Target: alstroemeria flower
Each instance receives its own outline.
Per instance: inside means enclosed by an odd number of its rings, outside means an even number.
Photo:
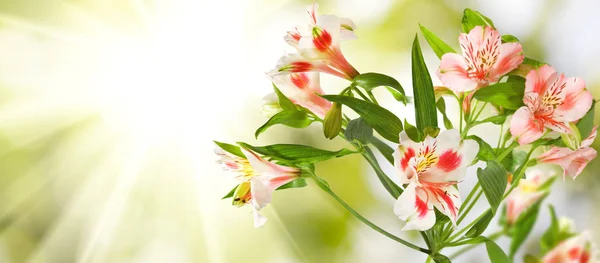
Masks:
[[[314,4],[309,7],[310,24],[306,33],[302,32],[297,27],[293,31],[289,31],[285,37],[286,42],[298,50],[300,54],[295,59],[281,58],[277,64],[277,68],[272,73],[272,75],[284,72],[299,72],[318,71],[330,74],[351,80],[359,74],[355,68],[346,60],[341,51],[339,43],[342,40],[356,38],[353,32],[356,27],[353,22],[348,19],[338,17],[334,15],[317,15],[316,12],[318,5]]]
[[[459,37],[459,41],[462,51],[462,55],[451,53],[447,53],[442,56],[440,66],[438,72],[438,76],[445,85],[456,93],[466,92],[471,91],[497,81],[504,75],[516,68],[523,62],[524,56],[522,51],[522,47],[518,42],[508,43],[501,43],[501,36],[497,31],[490,27],[475,26],[468,34],[462,33]]]
[[[536,167],[532,167],[525,171],[526,178],[521,179],[518,185],[511,194],[507,197],[506,206],[506,222],[510,225],[514,224],[518,217],[525,211],[541,199],[541,198],[548,193],[548,189],[542,189],[542,186],[555,175],[553,171]]]
[[[324,93],[320,85],[320,78],[318,72],[308,72],[304,73],[294,73],[282,75],[276,75],[272,77],[272,81],[286,97],[296,104],[301,106],[309,110],[321,118],[324,118],[331,107],[331,103],[318,95],[324,94]]]
[[[583,117],[591,107],[593,99],[591,93],[585,89],[585,82],[579,78],[568,78],[561,74],[559,75],[550,65],[545,65],[531,72],[526,76],[525,95],[523,100],[526,105],[517,110],[511,120],[510,130],[513,136],[518,138],[518,142],[522,145],[531,143],[542,137],[547,128],[560,133],[570,133],[571,129],[569,123],[577,121]]]
[[[597,156],[597,151],[590,147],[595,139],[597,132],[597,126],[594,126],[588,137],[582,141],[578,148],[572,149],[564,147],[553,147],[548,151],[542,154],[537,158],[538,162],[554,164],[561,166],[564,171],[563,178],[567,175],[571,176],[574,179],[582,172],[589,162]]]
[[[598,262],[598,259],[593,247],[594,246],[592,242],[590,233],[586,231],[580,234],[563,241],[545,255],[542,259],[542,263],[585,263]]]
[[[217,155],[221,157],[219,161],[222,165],[224,169],[236,173],[235,179],[240,183],[235,192],[233,199],[233,205],[242,206],[246,204],[250,204],[254,212],[254,227],[260,227],[268,220],[259,214],[259,211],[271,202],[273,192],[281,186],[298,178],[301,171],[297,168],[279,165],[265,160],[252,151],[241,149],[246,158],[242,158],[231,154],[218,147],[215,151]]]
[[[461,141],[460,134],[456,129],[441,132],[437,139],[427,136],[423,142],[412,142],[404,131],[400,135],[400,144],[395,154],[396,166],[400,174],[401,184],[409,184],[395,203],[394,212],[399,218],[407,223],[402,230],[427,230],[435,224],[435,216],[434,207],[447,216],[455,225],[461,200],[459,193],[455,186],[465,175],[466,170],[477,154],[479,146],[474,140]]]

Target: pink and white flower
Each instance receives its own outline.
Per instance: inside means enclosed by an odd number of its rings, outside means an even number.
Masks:
[[[479,146],[475,140],[467,140],[461,141],[460,134],[456,129],[444,131],[436,138],[427,136],[423,142],[412,142],[404,131],[400,135],[400,144],[395,154],[396,161],[395,165],[400,174],[400,183],[408,185],[395,203],[394,212],[399,218],[407,223],[402,230],[427,230],[435,224],[435,216],[434,207],[447,216],[455,225],[461,200],[458,190],[454,187],[465,175],[466,170],[477,154]]]
[[[271,75],[279,74],[287,72],[300,72],[317,71],[330,74],[351,80],[359,74],[355,68],[346,60],[341,51],[339,41],[356,38],[354,34],[355,25],[351,20],[333,15],[316,15],[318,4],[314,4],[308,8],[310,23],[307,32],[304,32],[297,27],[293,30],[288,32],[284,38],[288,44],[294,47],[299,51],[298,55],[282,57],[278,62],[275,70],[271,72]]]
[[[593,99],[591,93],[586,90],[585,82],[580,78],[568,78],[561,74],[559,75],[550,65],[545,65],[536,70],[533,70],[527,75],[526,80],[525,95],[523,100],[526,105],[517,110],[511,121],[510,131],[514,137],[516,137],[521,145],[531,143],[542,137],[547,128],[560,133],[572,133],[569,123],[578,121],[587,113],[591,106]]]
[[[597,156],[597,151],[590,146],[596,138],[597,130],[597,126],[594,126],[588,137],[582,141],[580,145],[574,149],[563,147],[553,147],[548,151],[542,154],[537,158],[538,162],[560,165],[564,171],[563,178],[567,175],[571,176],[574,179],[582,172],[589,162]]]
[[[560,243],[542,258],[542,263],[586,263],[599,262],[596,251],[589,232],[585,231],[585,232],[565,240]]]
[[[273,192],[281,186],[298,178],[301,171],[297,168],[278,165],[263,159],[255,153],[249,150],[241,149],[246,159],[229,153],[218,147],[215,151],[217,155],[221,157],[218,163],[222,164],[224,170],[230,171],[236,173],[235,179],[240,183],[235,192],[233,199],[233,204],[237,206],[242,206],[249,203],[254,212],[254,226],[259,227],[265,224],[267,219],[258,213],[259,211],[271,202]]]
[[[331,103],[318,95],[324,94],[324,93],[320,85],[320,78],[318,72],[305,72],[301,73],[294,73],[282,75],[276,75],[271,78],[273,82],[286,97],[296,104],[301,106],[309,110],[321,118],[324,118],[331,107]]]
[[[522,47],[518,42],[508,43],[501,43],[501,36],[498,31],[490,27],[475,26],[468,34],[462,33],[459,37],[459,43],[463,54],[447,53],[442,56],[440,66],[437,73],[439,78],[445,85],[456,93],[467,92],[486,86],[490,83],[498,82],[501,77],[518,67],[523,62],[524,56],[522,51]]]
[[[510,195],[506,199],[506,218],[507,224],[511,225],[515,223],[519,216],[525,211],[540,200],[544,196],[550,191],[547,189],[541,189],[551,178],[555,176],[554,172],[548,169],[542,169],[539,167],[534,167],[529,169],[525,172],[526,178],[521,179],[518,185]]]

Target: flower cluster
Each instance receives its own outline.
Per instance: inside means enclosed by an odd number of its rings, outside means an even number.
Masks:
[[[268,75],[274,87],[274,94],[267,96],[263,112],[269,119],[254,134],[259,136],[275,124],[303,129],[314,123],[322,125],[325,139],[342,138],[354,149],[326,150],[304,145],[284,144],[258,146],[242,143],[235,145],[217,142],[220,161],[225,170],[232,171],[238,184],[224,198],[232,198],[234,206],[252,206],[256,228],[267,221],[259,213],[271,200],[275,190],[305,187],[310,179],[366,225],[402,244],[426,254],[436,262],[450,262],[441,252],[445,247],[466,245],[468,249],[485,242],[493,262],[510,261],[528,236],[537,219],[542,202],[549,194],[559,169],[574,179],[581,174],[586,166],[598,154],[591,146],[595,139],[597,126],[593,125],[594,101],[583,80],[559,74],[552,66],[525,56],[522,45],[516,37],[499,33],[489,18],[476,11],[466,8],[462,22],[463,31],[458,37],[459,53],[421,24],[421,33],[440,60],[436,73],[443,86],[434,87],[417,37],[413,43],[412,56],[413,93],[416,125],[401,119],[379,104],[372,90],[383,86],[400,102],[407,103],[405,91],[397,79],[381,73],[360,73],[345,59],[340,47],[341,40],[355,39],[355,25],[351,20],[333,15],[318,15],[316,3],[308,7],[308,23],[306,27],[296,27],[285,34],[284,39],[297,52],[282,56]],[[390,209],[403,223],[403,230],[421,231],[427,248],[417,246],[380,228],[346,204],[317,173],[315,163],[351,154],[361,154],[373,168],[378,179],[396,202]],[[597,258],[588,231],[578,234],[560,224],[551,208],[553,221],[541,240],[542,254],[539,258],[528,254],[526,262],[596,262]],[[321,73],[346,79],[350,84],[336,94],[325,94],[320,84]],[[480,124],[501,132],[495,148],[470,129]],[[467,226],[461,224],[482,195],[487,199],[488,209]],[[389,177],[383,170],[375,155],[375,150],[395,167],[395,176]],[[500,214],[500,232],[482,236],[496,214]],[[448,98],[459,106],[459,119],[449,118],[445,105]],[[505,254],[492,239],[502,236],[511,237],[510,250]],[[469,170],[476,174],[477,184],[470,189],[462,184]],[[351,120],[343,111],[353,110],[358,117]],[[443,116],[444,129],[438,125],[438,112]],[[481,116],[486,108],[493,116]],[[470,192],[463,200],[460,192]],[[469,168],[477,163],[480,168]]]

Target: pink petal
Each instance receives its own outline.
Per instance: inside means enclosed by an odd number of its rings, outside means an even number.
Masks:
[[[523,145],[528,144],[542,137],[544,130],[544,125],[539,121],[535,119],[533,115],[527,107],[522,107],[516,111],[512,118],[510,126],[510,130],[512,135],[518,139],[519,144]]]
[[[570,133],[573,131],[572,130],[569,126],[569,124],[564,122],[558,121],[555,119],[546,119],[546,121],[544,123],[545,127],[549,128],[550,129],[559,133]]]
[[[527,74],[526,78],[526,82],[525,93],[534,92],[540,94],[544,91],[546,87],[548,82],[556,75],[556,71],[552,67],[548,65],[544,65],[539,68],[531,71]]]
[[[272,163],[267,161],[263,159],[253,152],[242,148],[242,151],[246,157],[248,161],[252,167],[260,176],[265,178],[270,179],[282,176],[286,176],[295,175],[299,174],[299,169],[297,168],[283,166]]]
[[[580,78],[566,78],[566,85],[563,91],[565,93],[565,97],[563,103],[556,108],[555,112],[562,117],[565,122],[572,122],[576,121],[580,119],[588,112],[591,107],[593,100],[591,93],[585,89],[585,82]]]
[[[250,182],[251,184],[251,196],[253,204],[257,210],[264,208],[267,204],[271,203],[272,198],[272,194],[274,190],[269,187],[267,182],[258,177],[253,177]]]
[[[597,156],[597,151],[592,148],[586,147],[580,149],[573,153],[571,161],[567,165],[563,167],[565,169],[565,173],[570,176],[574,179],[582,173],[587,164]]]
[[[469,78],[467,70],[467,65],[463,57],[457,54],[453,53],[447,53],[442,56],[440,67],[437,74],[443,84],[456,93],[464,92],[473,90],[477,88],[478,84],[474,79]]]
[[[597,129],[598,125],[594,126],[592,130],[588,136],[588,137],[583,140],[581,144],[581,147],[590,147],[594,140],[595,140],[597,133]]]
[[[505,43],[500,45],[500,53],[498,59],[492,68],[489,77],[492,79],[489,81],[495,82],[502,76],[506,74],[515,69],[523,62],[524,58],[522,47],[520,43],[515,42],[513,43]]]

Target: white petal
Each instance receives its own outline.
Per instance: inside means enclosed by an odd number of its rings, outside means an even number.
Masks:
[[[272,194],[274,190],[270,188],[268,183],[262,179],[258,177],[253,177],[251,180],[251,196],[254,203],[257,209],[263,209],[267,204],[271,203],[272,198]]]
[[[427,201],[427,195],[419,194],[424,192],[416,188],[416,184],[410,184],[405,190],[395,203],[394,212],[398,217],[400,219],[406,221],[406,225],[402,229],[403,231],[408,230],[417,230],[422,231],[431,228],[435,223],[435,214],[432,206]],[[426,206],[422,207],[425,211],[418,211],[417,202],[420,201]]]
[[[267,222],[267,218],[263,216],[259,213],[259,209],[258,209],[253,205],[252,204],[253,211],[254,223],[254,227],[257,228],[261,227],[262,226]]]
[[[416,213],[417,208],[415,207],[416,195],[416,190],[415,192],[416,184],[409,184],[406,188],[402,194],[398,198],[394,206],[394,212],[397,217],[402,220],[405,221],[414,214]]]
[[[453,186],[444,186],[446,187],[441,187],[434,193],[432,193],[433,197],[430,199],[433,204],[440,212],[449,217],[454,226],[456,227],[456,222],[458,214],[458,210],[462,202],[460,196],[459,191]]]

